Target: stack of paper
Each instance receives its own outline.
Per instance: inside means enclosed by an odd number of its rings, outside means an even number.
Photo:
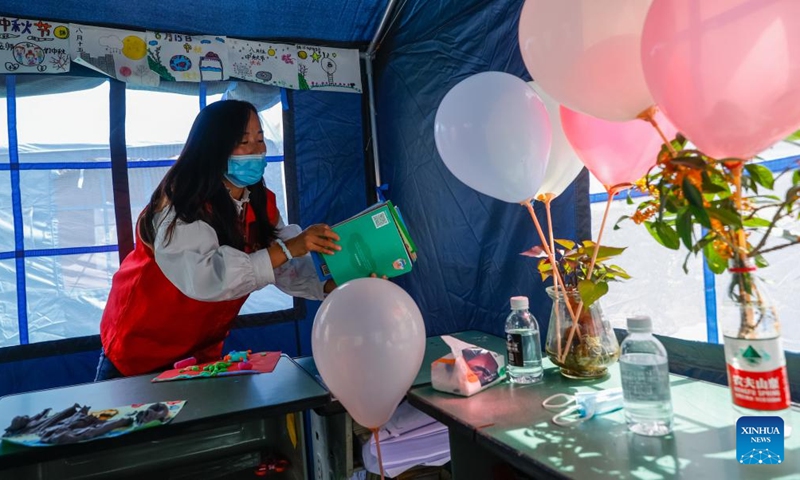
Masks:
[[[411,468],[418,465],[433,466],[441,466],[450,461],[449,439],[447,427],[404,402],[398,406],[392,418],[379,432],[380,445],[384,470],[385,474],[389,477],[394,477]],[[380,474],[380,469],[377,457],[377,448],[374,436],[362,446],[362,455],[365,467],[370,472]]]

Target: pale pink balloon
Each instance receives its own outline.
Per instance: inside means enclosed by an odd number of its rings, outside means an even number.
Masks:
[[[554,99],[574,110],[605,119],[621,121],[633,119],[655,103],[647,87],[641,65],[641,34],[650,0],[526,0],[519,20],[519,40],[522,56],[528,71],[536,82]]]
[[[643,33],[641,54],[646,81],[657,103],[667,117],[701,150],[712,157],[749,159],[800,127],[800,0],[713,0],[689,1],[655,0],[648,14]]]
[[[661,149],[663,142],[657,130],[647,121],[638,119],[624,122],[613,122],[589,116],[561,106],[561,120],[563,130],[571,145],[583,163],[598,180],[607,188],[632,183],[642,178],[657,161],[657,156]],[[677,132],[663,114],[657,113],[654,118],[656,122],[668,139],[673,139]]]
[[[357,423],[368,428],[378,428],[388,421],[414,381],[422,364],[426,345],[425,327],[420,310],[410,295],[394,283],[379,278],[360,278],[343,284],[329,294],[320,307],[315,317],[311,337],[313,358],[324,382]]]

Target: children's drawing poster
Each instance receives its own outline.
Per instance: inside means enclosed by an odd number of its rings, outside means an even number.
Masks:
[[[357,50],[343,49],[302,45],[296,45],[297,54],[299,90],[324,90],[357,93],[362,93],[359,54]]]
[[[0,73],[43,73],[50,74],[67,73],[70,69],[70,61],[69,46],[70,30],[68,24],[51,21],[17,18],[0,16]]]
[[[273,43],[269,43],[227,38],[229,59],[232,65],[231,76],[254,82],[277,86],[290,89],[298,89],[298,71],[295,45]]]
[[[147,46],[144,32],[114,29],[77,24],[70,24],[71,35],[71,57],[74,62],[95,70],[124,82],[143,85],[158,86],[160,78],[155,72],[151,71],[147,61]]]
[[[228,50],[225,36],[214,36],[190,35],[147,31],[147,58],[150,69],[157,73],[163,79],[173,81],[187,81],[192,82],[225,80],[229,78]]]

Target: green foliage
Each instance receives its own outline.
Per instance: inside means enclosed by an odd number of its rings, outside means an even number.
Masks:
[[[643,182],[636,186],[652,195],[638,205],[633,215],[620,217],[614,228],[619,228],[620,221],[627,220],[643,225],[657,242],[672,250],[688,250],[684,271],[690,256],[703,253],[714,273],[724,272],[729,262],[735,257],[756,259],[757,264],[765,264],[762,253],[800,243],[800,238],[791,238],[779,245],[772,243],[768,246],[766,240],[778,222],[787,217],[797,217],[800,194],[800,169],[796,165],[791,171],[792,186],[783,197],[773,193],[776,178],[772,171],[762,165],[735,159],[714,159],[697,150],[685,149],[686,140],[679,135],[672,143],[674,153],[664,147],[659,154],[657,163]],[[800,130],[791,137],[800,141]]]
[[[785,139],[788,141],[800,141],[800,130],[798,130]]]
[[[632,277],[619,266],[603,263],[623,253],[625,248],[605,246],[598,246],[594,242],[587,240],[580,243],[562,239],[554,239],[557,246],[555,254],[557,268],[568,290],[577,290],[586,308],[608,292],[608,282],[626,280]],[[543,280],[553,276],[553,266],[548,257],[539,260],[538,268]],[[589,272],[595,249],[597,249],[597,257],[589,279]]]

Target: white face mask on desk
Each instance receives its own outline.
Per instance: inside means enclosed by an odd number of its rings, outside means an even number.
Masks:
[[[559,393],[545,399],[541,405],[549,411],[560,411],[551,419],[556,425],[567,426],[578,424],[590,419],[594,416],[612,412],[623,407],[623,395],[621,387],[591,392],[579,392],[573,395]],[[560,403],[556,400],[564,398]]]

